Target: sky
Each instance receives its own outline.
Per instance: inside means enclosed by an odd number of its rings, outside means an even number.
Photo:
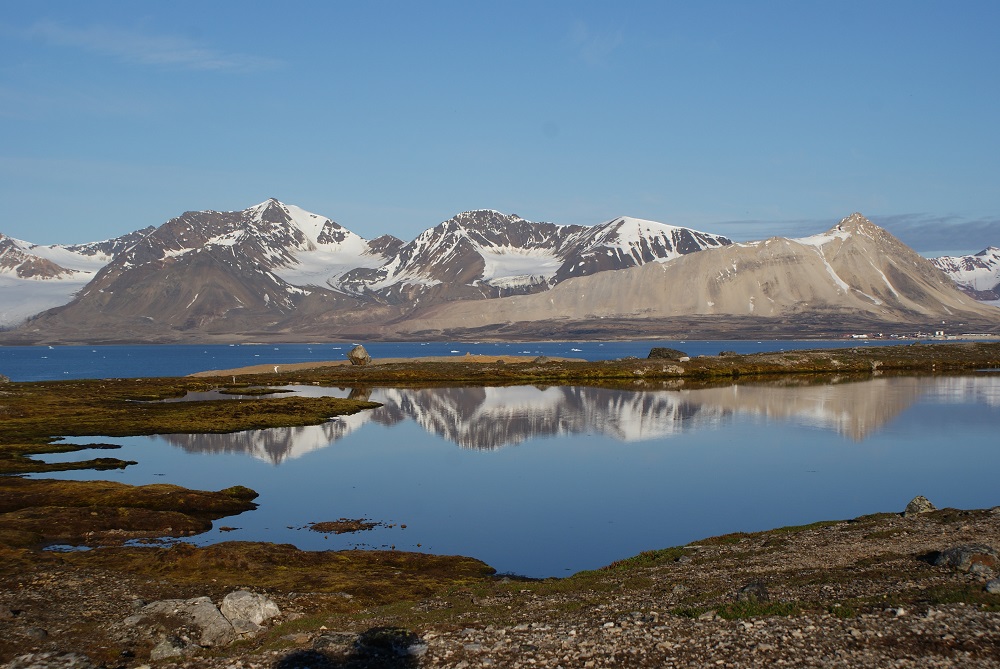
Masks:
[[[1000,2],[988,1],[633,1],[322,1],[106,2],[0,0],[0,233],[38,243],[73,243],[109,238],[195,210],[240,210],[272,197],[329,217],[368,239],[388,232],[406,240],[462,211],[488,207],[537,221],[590,225],[627,215],[724,234],[740,240],[813,234],[858,210],[925,254],[971,252],[1000,243],[1000,84]]]

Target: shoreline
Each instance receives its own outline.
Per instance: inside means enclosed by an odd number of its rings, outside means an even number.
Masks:
[[[151,653],[163,658],[156,666],[261,669],[296,665],[416,667],[531,666],[637,667],[775,664],[882,667],[906,656],[913,666],[996,666],[1000,652],[1000,595],[990,591],[999,567],[995,547],[1000,546],[1000,507],[975,510],[942,509],[913,513],[880,513],[847,520],[823,520],[807,525],[703,538],[685,545],[648,551],[592,571],[539,580],[501,576],[474,560],[397,552],[306,552],[272,544],[229,543],[200,548],[112,548],[84,553],[32,554],[0,548],[6,567],[0,570],[0,660],[12,666],[92,668],[110,661],[117,667],[146,667]],[[243,588],[265,595],[281,612],[241,643],[199,644],[203,628],[182,616],[166,616],[150,628],[129,621],[158,601],[221,603],[226,595]],[[342,578],[357,569],[354,582]]]
[[[783,663],[886,667],[903,653],[918,666],[1000,666],[1000,594],[986,589],[1000,571],[1000,508],[965,511],[948,509],[906,516],[896,512],[759,532],[740,532],[646,552],[593,571],[539,580],[495,575],[489,566],[472,558],[391,551],[307,551],[270,543],[226,542],[206,546],[126,547],[124,540],[165,535],[190,536],[253,505],[254,491],[239,486],[216,492],[192,491],[167,485],[137,487],[0,477],[0,663],[31,654],[17,666],[56,667],[69,651],[87,657],[73,667],[145,665],[156,648],[179,651],[158,666],[227,668],[238,662],[261,669],[296,665],[448,667],[507,666],[530,661],[535,666],[629,667]],[[301,382],[322,384],[485,385],[528,383],[687,388],[757,380],[873,377],[888,373],[947,374],[1000,366],[1000,344],[920,344],[891,347],[820,349],[760,354],[590,362],[536,358],[499,363],[493,355],[480,360],[393,360],[361,367],[337,360],[331,366],[243,374],[231,387]],[[348,400],[266,397],[243,403],[238,413],[223,401],[192,404],[150,401],[230,384],[216,372],[207,377],[90,380],[3,384],[2,462],[8,473],[44,471],[31,455],[84,448],[52,439],[56,435],[119,435],[243,430],[253,426],[308,425],[372,405]],[[208,597],[214,605],[239,588],[267,594],[283,613],[239,644],[203,646],[193,622],[168,617],[151,626],[124,622],[150,602]],[[965,546],[984,547],[965,567],[935,563],[934,555]],[[104,546],[66,553],[38,550],[39,542]],[[60,467],[116,466],[112,457]]]

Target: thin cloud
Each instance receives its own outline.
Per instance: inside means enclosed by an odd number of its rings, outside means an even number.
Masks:
[[[607,32],[593,32],[582,20],[578,20],[573,23],[570,32],[569,41],[580,58],[589,64],[603,66],[607,65],[611,56],[625,40],[622,30]]]
[[[954,215],[941,216],[922,213],[888,215],[873,215],[868,217],[876,224],[882,227],[919,253],[929,257],[944,255],[963,255],[977,252],[989,246],[1000,246],[1000,219],[990,218],[969,219]],[[773,236],[797,238],[824,231],[837,223],[839,219],[800,219],[796,220],[770,221],[756,220],[728,221],[702,227],[719,234],[723,234],[737,241],[758,240]]]
[[[274,69],[280,65],[279,61],[250,54],[224,52],[201,45],[187,38],[167,35],[153,35],[106,26],[72,27],[50,22],[39,22],[29,29],[28,36],[53,46],[77,48],[114,57],[126,62],[159,67],[203,71],[247,72]]]

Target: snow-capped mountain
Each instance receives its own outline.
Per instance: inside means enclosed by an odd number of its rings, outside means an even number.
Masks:
[[[388,234],[370,241],[328,218],[270,199],[243,211],[190,211],[157,227],[95,244],[43,247],[0,236],[0,329],[28,319],[5,339],[20,343],[64,341],[172,341],[188,337],[319,338],[420,338],[471,335],[473,328],[524,337],[526,324],[541,323],[529,336],[607,336],[621,326],[600,324],[603,318],[668,322],[678,317],[757,316],[782,319],[817,312],[843,319],[862,314],[871,323],[937,323],[955,316],[991,330],[997,310],[968,300],[935,266],[857,213],[823,234],[796,240],[778,238],[734,245],[726,237],[624,216],[593,227],[535,222],[488,209],[465,212],[423,232],[408,244]]]
[[[995,301],[1000,300],[1000,248],[990,246],[977,254],[962,256],[945,256],[932,259],[933,263],[941,270],[955,281],[960,288],[978,300]]]
[[[413,309],[446,300],[477,299],[545,290],[566,278],[672,258],[702,249],[731,243],[724,237],[637,219],[620,218],[592,228],[530,222],[517,216],[486,210],[466,212],[425,231],[409,244],[387,234],[370,241],[327,218],[272,199],[238,212],[198,211],[185,213],[157,227],[107,242],[48,250],[54,261],[72,258],[76,264],[56,264],[9,255],[23,273],[76,279],[46,301],[37,300],[38,290],[19,292],[21,306],[10,322],[32,315],[30,307],[60,309],[35,317],[27,327],[36,332],[74,329],[95,333],[103,329],[140,339],[182,331],[231,331],[294,329],[304,318],[317,327],[335,327],[375,319],[399,319]]]
[[[155,229],[150,227],[114,239],[75,245],[37,245],[0,234],[0,329],[16,325],[31,315],[69,302],[116,254],[129,247]]]
[[[477,210],[462,213],[422,233],[410,243],[403,245],[389,262],[375,269],[365,268],[344,275],[339,286],[347,292],[376,294],[389,301],[407,300],[447,286],[452,297],[499,296],[539,292],[568,278],[672,259],[684,254],[732,243],[726,237],[639,219],[622,217],[594,227],[531,222],[516,215],[489,210]]]
[[[801,239],[774,238],[762,241],[727,245],[683,256],[667,263],[651,263],[615,272],[606,272],[564,281],[543,295],[514,296],[489,303],[449,303],[433,306],[396,329],[402,337],[407,331],[426,333],[478,328],[482,332],[533,322],[593,323],[595,319],[669,319],[684,316],[724,316],[782,318],[805,313],[833,316],[847,314],[862,315],[887,323],[910,323],[965,319],[996,321],[1000,316],[996,309],[977,302],[957,290],[951,281],[925,259],[856,212],[824,233]]]

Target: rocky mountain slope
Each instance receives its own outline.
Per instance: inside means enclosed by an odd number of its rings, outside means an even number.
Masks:
[[[480,328],[485,332],[519,322],[552,321],[567,323],[609,319],[664,319],[690,315],[777,318],[800,314],[863,314],[882,322],[914,323],[964,319],[997,320],[999,312],[964,295],[934,265],[856,212],[823,234],[801,239],[773,238],[758,242],[735,244],[681,257],[668,263],[649,265],[565,281],[545,294],[513,297],[484,304],[445,304],[432,307],[398,327],[397,332],[425,333]]]
[[[117,254],[134,245],[156,228],[150,227],[114,239],[77,245],[37,245],[0,234],[0,328],[15,325],[31,315],[70,302],[76,293],[94,278],[98,271],[114,259]]]
[[[71,290],[59,293],[66,305],[35,316],[18,331],[30,338],[33,333],[83,333],[94,339],[166,340],[178,333],[232,333],[293,330],[306,324],[318,329],[342,329],[345,324],[379,324],[405,317],[413,308],[447,300],[474,299],[545,290],[567,278],[674,258],[687,253],[731,243],[724,237],[637,219],[619,218],[594,228],[537,223],[492,211],[467,212],[424,232],[409,244],[388,235],[370,241],[324,217],[272,199],[239,212],[188,212],[158,227],[99,247],[103,255],[94,254],[87,274],[17,258],[21,272],[48,277],[77,276]]]
[[[987,301],[995,301],[1000,300],[1000,248],[991,246],[976,254],[956,257],[952,256],[945,256],[932,259],[933,264],[946,274],[965,292],[976,299]]]
[[[726,237],[624,216],[594,227],[537,223],[491,210],[468,211],[425,231],[410,243],[387,235],[370,241],[323,216],[272,199],[240,212],[188,212],[161,225],[108,241],[84,245],[42,247],[0,236],[0,329],[29,319],[4,339],[21,343],[44,341],[171,341],[195,338],[413,338],[474,336],[477,331],[525,337],[574,336],[622,336],[620,321],[664,322],[680,318],[726,318],[745,324],[757,319],[809,319],[812,313],[839,319],[835,331],[861,319],[867,324],[971,321],[979,328],[997,323],[999,312],[956,291],[952,282],[929,262],[857,213],[825,233],[798,240],[776,239],[734,245]],[[966,274],[985,277],[993,257],[985,253],[960,266],[979,263]]]

